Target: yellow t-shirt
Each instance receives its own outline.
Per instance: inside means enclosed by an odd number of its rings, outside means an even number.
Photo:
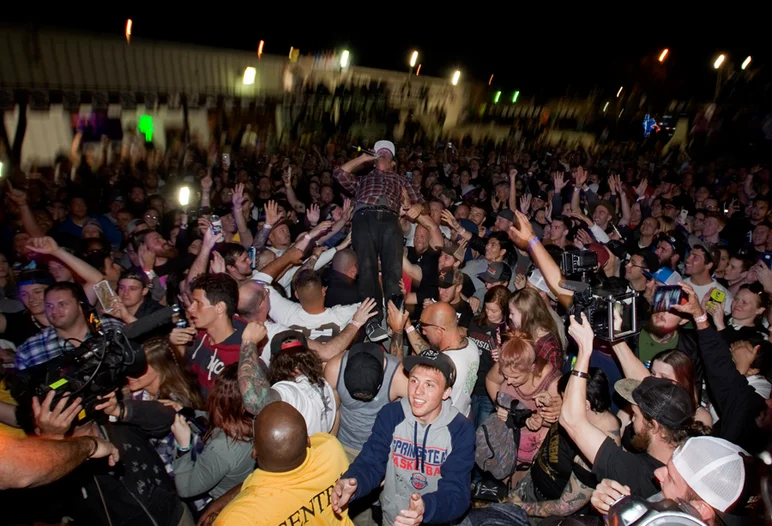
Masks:
[[[283,473],[273,473],[258,469],[244,481],[241,491],[224,509],[217,518],[215,526],[265,525],[270,526],[353,526],[346,509],[339,517],[332,511],[331,498],[332,491],[341,474],[347,470],[349,464],[342,446],[335,437],[325,433],[319,433],[310,437],[311,445],[304,463],[294,470]]]
[[[0,423],[0,432],[4,435],[18,438],[22,438],[26,436],[23,430],[15,427],[9,426],[3,423]],[[0,380],[0,402],[3,402],[13,406],[17,405],[16,401],[11,396],[7,388],[4,380]]]

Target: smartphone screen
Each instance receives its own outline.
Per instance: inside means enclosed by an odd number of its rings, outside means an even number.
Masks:
[[[670,286],[663,286],[655,288],[652,304],[652,308],[653,312],[665,312],[670,310],[675,305],[680,304],[683,297],[683,291],[678,285],[672,285]]]
[[[104,312],[108,313],[112,311],[112,299],[115,295],[107,280],[103,280],[93,286],[94,291]]]

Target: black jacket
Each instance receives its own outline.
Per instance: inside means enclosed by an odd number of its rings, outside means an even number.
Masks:
[[[360,296],[356,281],[345,275],[330,268],[326,274],[326,280],[327,288],[325,298],[325,307],[329,308],[338,305],[349,305],[361,302],[362,298]]]
[[[109,525],[105,505],[113,525],[152,525],[149,513],[159,526],[176,526],[183,514],[183,504],[177,495],[174,483],[167,473],[159,456],[149,441],[150,438],[166,436],[176,411],[157,402],[148,402],[125,400],[127,414],[122,423],[100,425],[100,433],[118,448],[121,459],[116,466],[110,467],[106,460],[88,461],[61,481],[60,491],[54,493],[60,500],[61,509],[82,524]],[[106,501],[104,506],[99,491]]]
[[[707,387],[712,399],[721,418],[714,428],[714,434],[742,447],[752,454],[758,453],[765,445],[765,434],[758,429],[755,420],[766,407],[766,402],[748,383],[746,378],[737,369],[731,357],[729,346],[712,326],[702,330],[696,331],[698,336],[698,348],[702,356]]]

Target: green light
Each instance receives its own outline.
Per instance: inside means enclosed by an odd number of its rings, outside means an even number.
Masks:
[[[139,117],[138,126],[139,131],[145,135],[146,142],[152,142],[153,132],[153,120],[152,116],[147,115],[143,115]]]
[[[512,98],[512,103],[516,103],[518,98],[520,94],[520,92],[519,91],[515,91]]]
[[[501,91],[497,91],[495,94],[494,99],[494,103],[497,104],[499,103],[499,100],[502,94],[502,92]]]

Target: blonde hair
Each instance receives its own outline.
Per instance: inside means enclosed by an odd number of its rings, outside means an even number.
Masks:
[[[554,320],[539,292],[531,288],[526,287],[514,293],[509,302],[510,313],[513,308],[521,313],[521,323],[519,327],[513,329],[521,331],[527,334],[531,339],[536,340],[539,330],[545,331],[553,336],[556,341],[560,341],[559,333]]]

